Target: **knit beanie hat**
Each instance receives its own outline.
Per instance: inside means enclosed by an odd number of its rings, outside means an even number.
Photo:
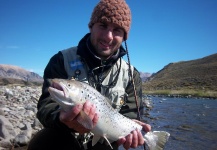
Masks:
[[[92,15],[89,23],[88,25],[90,29],[92,27],[94,23],[100,22],[105,23],[112,23],[116,24],[122,28],[123,28],[125,33],[124,40],[127,40],[131,22],[131,13],[130,9],[126,3],[125,0],[101,0],[95,7],[92,13]]]

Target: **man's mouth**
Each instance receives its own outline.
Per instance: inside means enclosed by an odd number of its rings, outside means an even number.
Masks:
[[[102,42],[99,43],[103,46],[102,47],[107,49],[110,48],[111,44]]]

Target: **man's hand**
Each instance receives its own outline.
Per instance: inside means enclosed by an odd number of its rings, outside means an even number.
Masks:
[[[92,121],[93,127],[95,127],[95,126],[98,121],[98,116],[96,112],[96,107],[88,101],[87,100],[84,104],[84,105],[79,104],[79,105],[74,106],[71,110],[67,112],[63,111],[60,112],[60,116],[59,117],[60,121],[70,128],[75,130],[76,131],[81,134],[89,132],[92,129],[83,126],[82,124],[78,122],[78,120],[81,116],[81,111],[82,111],[87,115],[89,119],[88,121]]]
[[[143,136],[140,131],[136,130],[133,131],[128,135],[124,138],[119,139],[117,142],[118,145],[122,145],[123,143],[123,147],[126,149],[133,148],[135,148],[139,146],[144,144],[144,140]],[[142,126],[143,128],[142,130],[146,132],[152,131],[151,130],[151,126],[148,124],[146,124],[142,122],[137,120],[132,120],[134,121]]]

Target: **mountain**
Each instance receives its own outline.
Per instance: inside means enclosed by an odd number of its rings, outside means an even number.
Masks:
[[[173,63],[171,63],[167,65],[161,70],[149,77],[145,83],[143,85],[144,90],[178,90],[185,89],[202,90],[206,90],[217,91],[217,54],[215,54],[202,58],[188,61],[184,61]]]
[[[15,83],[19,84],[32,83],[41,84],[43,82],[43,78],[37,74],[33,72],[28,71],[22,68],[17,66],[4,64],[0,64],[0,84],[11,84]]]
[[[147,80],[152,74],[150,73],[144,72],[140,72],[140,76],[143,82]]]

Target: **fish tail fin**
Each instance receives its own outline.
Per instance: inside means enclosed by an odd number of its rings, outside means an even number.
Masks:
[[[145,142],[147,145],[149,149],[150,150],[163,150],[164,147],[169,138],[170,134],[168,132],[162,131],[152,131],[154,132],[149,132],[145,134],[144,138]]]

